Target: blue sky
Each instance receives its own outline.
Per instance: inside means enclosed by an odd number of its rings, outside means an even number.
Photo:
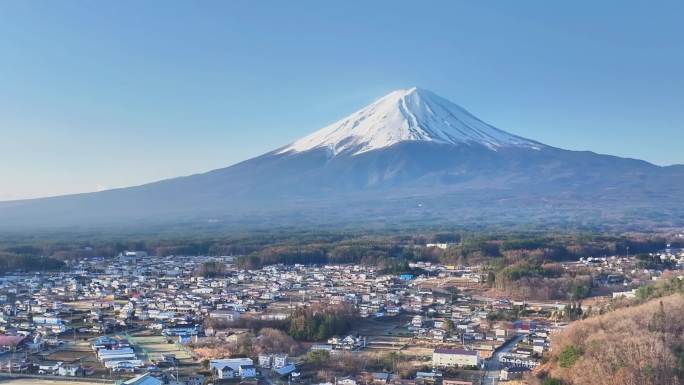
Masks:
[[[392,90],[417,85],[452,100],[496,127],[552,145],[644,159],[661,165],[684,163],[684,107],[684,1],[579,1],[567,2],[529,1],[201,1],[4,1],[0,6],[0,200],[70,193],[130,185],[222,167],[279,147],[340,118]]]

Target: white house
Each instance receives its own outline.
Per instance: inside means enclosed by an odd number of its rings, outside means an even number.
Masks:
[[[77,376],[80,370],[81,369],[79,365],[75,365],[67,364],[68,365],[63,365],[59,366],[58,371],[59,376],[64,376],[73,377]]]
[[[238,320],[240,316],[240,313],[236,311],[224,310],[215,310],[211,312],[210,311],[209,316],[210,318],[222,320],[226,321],[231,322]]]
[[[43,325],[61,325],[63,322],[61,318],[51,315],[46,314],[41,316],[37,315],[33,316],[32,320],[34,324]]]
[[[232,379],[237,377],[236,372],[233,368],[229,366],[226,366],[220,369],[217,369],[217,375],[219,379]]]
[[[256,368],[253,364],[251,365],[240,365],[238,373],[242,379],[248,378],[252,378],[256,377]]]
[[[271,366],[272,355],[263,353],[258,355],[259,366],[265,368],[270,368]]]
[[[427,243],[426,246],[428,248],[438,248],[444,250],[448,248],[451,244],[449,243]]]
[[[477,351],[473,351],[461,349],[452,349],[440,348],[434,350],[432,359],[433,363],[433,367],[449,367],[478,366],[480,362],[478,353]]]
[[[251,378],[256,377],[256,369],[253,363],[253,360],[249,358],[234,358],[232,359],[219,359],[210,361],[210,369],[216,372],[220,379],[228,379],[240,377],[241,378]]]
[[[336,382],[337,385],[357,385],[357,382],[353,379],[349,378],[346,378],[342,379],[338,379]]]
[[[273,364],[274,368],[281,368],[287,365],[288,354],[275,354],[273,358]]]

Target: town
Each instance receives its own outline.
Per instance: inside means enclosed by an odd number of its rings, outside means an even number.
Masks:
[[[427,384],[460,385],[491,384],[519,380],[539,366],[550,348],[550,337],[583,315],[613,301],[638,296],[640,288],[667,277],[680,277],[684,268],[684,250],[669,247],[645,257],[659,262],[656,266],[632,255],[585,257],[560,264],[565,272],[589,274],[592,296],[584,295],[585,301],[511,298],[492,288],[487,265],[461,266],[422,261],[411,262],[405,272],[386,272],[372,266],[357,264],[275,264],[256,269],[240,269],[234,256],[155,256],[143,251],[126,251],[113,258],[93,257],[67,260],[65,269],[57,271],[7,273],[0,277],[0,351],[0,375],[35,382],[43,380],[65,380],[110,384],[182,384],[193,385],[229,383],[266,384]],[[418,247],[446,249],[452,245],[435,242]]]

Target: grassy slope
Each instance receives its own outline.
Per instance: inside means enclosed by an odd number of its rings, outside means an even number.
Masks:
[[[625,385],[633,384],[648,385],[658,385],[681,384],[684,380],[682,376],[684,371],[684,294],[678,293],[653,299],[641,304],[620,308],[605,314],[593,317],[574,323],[554,338],[549,363],[542,369],[552,377],[562,379],[566,384]]]

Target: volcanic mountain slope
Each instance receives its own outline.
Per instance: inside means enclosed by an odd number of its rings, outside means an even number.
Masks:
[[[495,219],[513,215],[522,221],[529,210],[542,217],[556,215],[559,208],[567,210],[590,208],[602,215],[633,211],[657,218],[681,209],[684,198],[684,166],[659,167],[643,161],[585,152],[563,150],[505,132],[482,121],[455,104],[426,90],[412,88],[395,91],[345,118],[279,149],[228,167],[201,174],[166,180],[135,187],[68,196],[0,203],[0,229],[46,226],[82,225],[152,221],[171,223],[183,220],[196,221],[255,218],[267,222],[277,217],[280,224],[289,224],[316,216],[318,221],[355,220],[386,218],[398,223],[404,220],[461,220],[466,212],[486,212]]]

